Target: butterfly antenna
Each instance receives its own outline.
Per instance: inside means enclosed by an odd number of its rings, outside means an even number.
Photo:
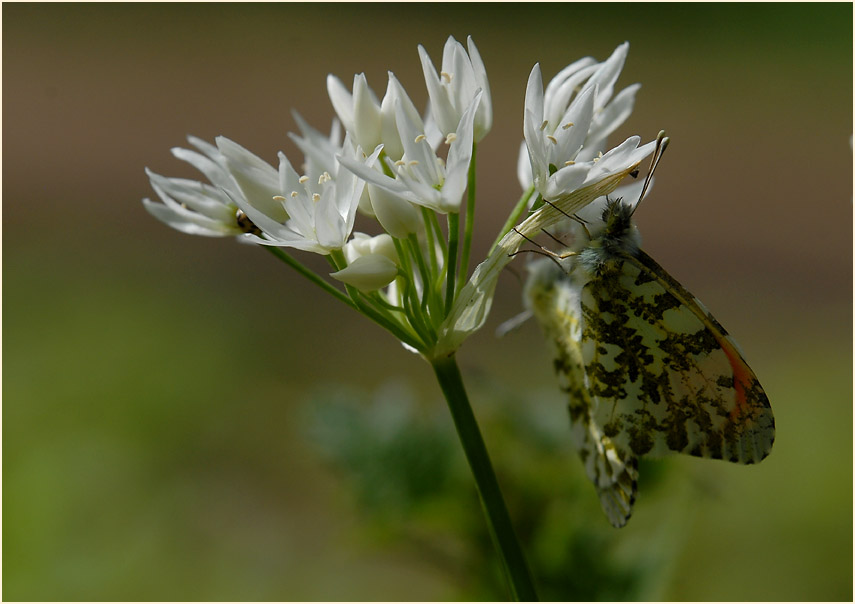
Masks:
[[[661,130],[656,139],[656,145],[651,162],[650,168],[644,182],[644,184],[638,201],[633,209],[633,214],[644,198],[651,181],[654,173],[670,141],[669,137],[665,136],[665,131]]]

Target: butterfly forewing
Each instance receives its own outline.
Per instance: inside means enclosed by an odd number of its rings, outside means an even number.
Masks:
[[[580,342],[582,363],[591,400],[593,423],[599,426],[624,459],[645,455],[658,456],[672,451],[742,463],[758,462],[769,454],[774,438],[774,422],[767,397],[735,346],[720,325],[678,284],[646,254],[639,252],[620,258],[583,286],[580,303],[583,327]]]

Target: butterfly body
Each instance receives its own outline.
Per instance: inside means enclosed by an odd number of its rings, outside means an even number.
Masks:
[[[774,439],[774,421],[767,396],[731,338],[704,306],[640,249],[640,238],[632,219],[633,205],[610,199],[591,211],[602,211],[574,226],[575,238],[566,254],[533,262],[525,294],[528,306],[554,345],[556,371],[569,398],[572,437],[611,524],[622,527],[628,519],[637,493],[638,458],[676,452],[740,463],[756,463],[768,455]]]

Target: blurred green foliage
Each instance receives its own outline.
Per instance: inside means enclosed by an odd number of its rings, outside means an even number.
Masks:
[[[411,388],[400,382],[390,382],[370,394],[346,386],[321,388],[306,404],[306,434],[323,455],[342,473],[367,519],[366,531],[371,530],[369,542],[376,542],[378,535],[406,544],[455,581],[456,589],[450,599],[483,601],[507,599],[508,595],[475,491],[471,473],[463,460],[451,420],[440,399],[429,405],[420,404]],[[484,427],[492,436],[492,453],[521,541],[537,580],[540,598],[549,601],[598,601],[659,599],[667,559],[675,556],[679,542],[649,539],[632,553],[620,552],[621,534],[609,525],[573,451],[568,450],[569,424],[556,422],[543,405],[530,405],[513,395],[495,398]],[[661,482],[663,464],[646,461],[642,467],[644,497],[651,497]]]

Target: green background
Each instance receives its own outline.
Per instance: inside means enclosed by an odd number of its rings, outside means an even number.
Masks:
[[[448,599],[465,593],[466,576],[453,578],[427,562],[421,550],[372,536],[347,478],[323,460],[303,417],[319,385],[344,384],[373,391],[392,378],[408,383],[424,408],[445,411],[428,366],[375,327],[303,282],[267,253],[231,241],[185,237],[146,215],[139,199],[152,195],[143,167],[166,175],[196,176],[168,153],[191,133],[206,139],[225,134],[272,162],[279,148],[300,161],[286,133],[295,128],[292,107],[323,130],[334,115],[324,90],[327,72],[347,82],[361,71],[382,96],[387,69],[395,72],[419,107],[427,101],[415,45],[424,44],[436,63],[446,37],[473,35],[489,71],[495,114],[493,130],[479,148],[477,240],[473,257],[481,257],[521,191],[515,177],[526,78],[538,60],[546,78],[584,54],[603,59],[624,39],[632,46],[619,86],[642,82],[634,114],[615,139],[638,133],[647,141],[664,128],[672,139],[652,194],[637,215],[646,250],[709,307],[740,343],[772,402],[779,434],[772,455],[756,468],[690,459],[667,460],[668,483],[647,498],[643,489],[631,524],[608,538],[644,552],[650,532],[663,528],[674,542],[656,597],[695,600],[852,600],[852,6],[848,4],[503,4],[119,5],[3,4],[3,598],[7,600],[139,600]],[[500,283],[490,321],[459,353],[478,417],[490,417],[497,392],[509,393],[559,426],[565,419],[547,348],[533,324],[497,342],[492,330],[521,309],[519,279],[509,271]],[[500,481],[525,454],[486,422],[487,448],[503,451],[496,463]],[[547,477],[557,485],[582,474],[581,466],[566,446]],[[612,532],[594,506],[587,524]],[[454,508],[443,518],[456,531]],[[304,259],[319,271],[326,267],[320,259]]]

